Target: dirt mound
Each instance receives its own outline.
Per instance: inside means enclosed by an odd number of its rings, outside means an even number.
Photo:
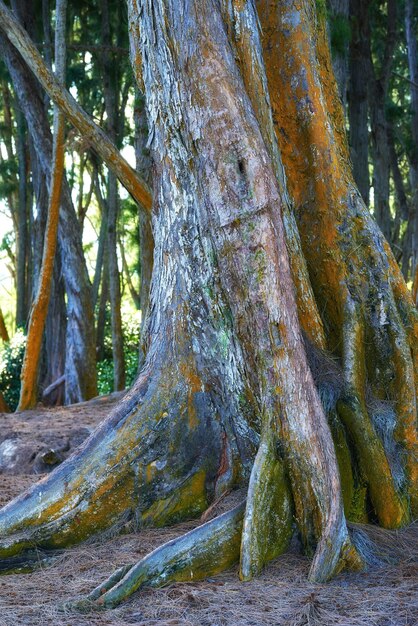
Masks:
[[[139,534],[127,534],[93,542],[65,551],[48,567],[41,566],[39,570],[28,574],[1,576],[0,581],[0,626],[124,626],[135,624],[139,626],[400,626],[418,626],[418,524],[400,532],[389,532],[369,527],[366,531],[383,553],[392,553],[396,558],[393,563],[366,573],[341,575],[326,585],[313,585],[306,581],[310,561],[299,554],[296,549],[272,562],[257,580],[241,584],[235,570],[201,582],[171,585],[159,590],[146,589],[139,592],[117,609],[83,615],[61,609],[65,602],[90,591],[119,566],[137,560],[156,547],[193,527],[196,521],[166,529],[145,530]],[[109,398],[63,409],[39,410],[6,417],[8,431],[24,438],[26,443],[44,441],[42,433],[46,428],[50,434],[68,437],[71,431],[83,428],[90,429],[107,413],[117,398]],[[35,475],[20,475],[3,474],[0,478],[0,505],[4,503],[40,477]],[[210,512],[212,516],[231,506],[242,494],[233,493]]]
[[[87,402],[67,407],[46,408],[41,406],[34,410],[10,414],[0,414],[0,474],[41,474],[49,472],[71,454],[88,436],[94,428],[106,415],[123,394],[115,393],[108,396],[100,397]]]

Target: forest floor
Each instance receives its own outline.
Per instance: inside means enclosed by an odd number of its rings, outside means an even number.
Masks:
[[[67,601],[88,592],[119,566],[138,559],[162,543],[192,528],[198,522],[190,522],[167,529],[147,530],[137,534],[127,534],[88,543],[68,550],[50,565],[28,574],[0,576],[0,626],[122,626],[135,624],[143,626],[418,626],[418,523],[397,534],[370,528],[367,532],[382,549],[389,550],[397,555],[397,561],[369,572],[357,574],[344,573],[326,585],[307,583],[309,560],[298,553],[296,544],[293,550],[272,562],[258,579],[247,583],[239,582],[236,569],[204,581],[186,584],[174,584],[161,589],[146,589],[139,592],[117,609],[84,614],[63,611],[61,607]],[[65,408],[43,409],[12,415],[0,415],[0,505],[5,503],[39,478],[39,474],[27,474],[38,470],[51,455],[39,459],[57,440],[64,458],[72,449],[72,445],[88,433],[108,412],[119,396],[115,396]],[[11,464],[1,469],[1,453]],[[20,457],[19,465],[13,464],[13,457]],[[222,510],[233,504],[223,501]],[[29,462],[21,460],[25,454]]]

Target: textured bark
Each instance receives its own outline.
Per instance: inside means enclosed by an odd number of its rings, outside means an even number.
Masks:
[[[42,260],[36,296],[31,308],[25,352],[22,367],[20,397],[17,410],[24,410],[32,408],[36,405],[38,394],[38,379],[42,342],[50,298],[57,242],[62,183],[64,172],[65,117],[56,106],[54,112],[54,129],[51,172],[51,179],[49,185],[50,194]],[[65,46],[66,22],[66,13],[67,7],[66,0],[57,0],[56,13],[55,58],[57,78],[62,84],[65,78],[66,50]]]
[[[344,567],[362,567],[362,560],[351,542],[344,517],[341,482],[346,483],[346,508],[350,511],[353,473],[361,473],[380,523],[394,527],[409,520],[407,495],[416,500],[417,458],[414,369],[417,335],[417,314],[389,248],[359,197],[349,170],[341,104],[333,81],[324,15],[316,17],[314,1],[258,2],[268,71],[265,76],[254,2],[206,0],[128,0],[133,70],[145,89],[153,164],[154,205],[152,214],[155,249],[147,332],[148,349],[143,369],[131,390],[77,453],[36,486],[0,512],[2,569],[39,555],[30,551],[36,546],[47,551],[74,543],[116,524],[163,524],[196,514],[231,487],[249,481],[246,504],[164,546],[136,564],[121,568],[89,596],[88,603],[113,606],[142,585],[156,585],[219,571],[239,558],[241,578],[250,578],[272,557],[284,550],[291,534],[293,510],[306,550],[314,555],[309,577],[322,582]],[[297,270],[300,241],[289,206],[273,123],[276,128],[318,307],[314,303],[305,263]],[[384,390],[397,402],[383,429],[370,416]],[[340,358],[344,379],[341,383],[338,364],[329,365],[323,352],[326,327],[328,347]],[[393,440],[406,450],[397,467],[388,460]],[[308,335],[309,366],[300,328]],[[274,114],[272,118],[266,86],[268,78]],[[305,308],[308,301],[315,306],[308,316]],[[366,369],[372,390],[366,389]]]
[[[324,20],[315,21],[315,6],[308,0],[300,4],[289,0],[274,7],[266,0],[259,0],[259,8],[268,78],[278,139],[285,167],[289,189],[294,201],[301,239],[316,299],[327,329],[328,348],[341,359],[344,375],[344,388],[337,405],[339,415],[354,449],[362,479],[368,486],[368,492],[380,523],[393,528],[405,522],[409,516],[405,494],[409,493],[413,512],[418,510],[418,469],[416,464],[418,440],[416,424],[417,314],[399,269],[388,246],[363,203],[351,175],[341,106],[332,74]],[[380,401],[388,398],[392,403],[386,411]]]
[[[368,126],[368,84],[369,62],[367,40],[369,3],[362,0],[350,0],[350,17],[352,33],[350,44],[349,60],[348,112],[350,129],[349,140],[354,179],[366,206],[369,206],[369,194],[370,190],[368,148],[369,139]]]
[[[115,173],[109,169],[107,185],[107,246],[109,279],[109,292],[111,311],[112,350],[113,358],[113,384],[114,390],[123,390],[125,386],[125,362],[123,346],[123,336],[121,312],[121,292],[117,251],[117,237],[119,206],[118,185]],[[104,97],[107,120],[107,133],[113,143],[117,144],[118,138],[118,129],[124,118],[124,110],[119,110],[118,96],[120,85],[119,77],[111,58],[107,50],[111,43],[108,0],[103,0],[101,4],[101,32],[102,44],[106,50],[102,57]]]
[[[142,212],[139,215],[140,268],[140,307],[142,314],[142,329],[146,328],[145,321],[148,309],[150,287],[153,265],[153,261],[154,241],[152,231],[150,216]],[[149,148],[147,147],[148,129],[146,118],[145,104],[145,100],[141,93],[137,90],[134,111],[135,133],[135,146],[136,168],[141,177],[149,184],[151,184],[152,164]],[[142,366],[145,355],[145,350],[144,333],[141,332],[141,347],[139,361],[139,365]]]
[[[27,286],[28,276],[27,270],[28,268],[28,204],[27,191],[28,187],[27,164],[27,152],[26,131],[24,118],[21,112],[17,108],[16,112],[17,122],[17,149],[19,180],[19,189],[17,219],[18,223],[16,252],[17,262],[16,299],[16,327],[21,327],[25,329],[28,315],[28,304],[27,300],[28,290]]]
[[[411,124],[411,132],[413,144],[410,160],[410,179],[412,192],[411,205],[411,211],[413,215],[411,233],[411,242],[412,264],[411,272],[414,277],[414,285],[418,285],[416,278],[418,270],[418,50],[416,30],[416,15],[414,12],[414,3],[410,0],[406,0],[405,7],[405,29],[407,46],[410,81],[411,103],[411,111],[412,115]],[[417,294],[417,288],[416,286],[413,293]],[[417,303],[416,296],[414,301]]]
[[[51,386],[54,382],[64,376],[66,356],[66,314],[64,281],[63,281],[60,254],[58,254],[55,259],[53,280],[47,318],[45,328],[45,350],[46,370],[44,378],[42,380],[42,398],[44,403],[51,406],[62,405],[65,399],[65,387],[63,384],[45,393],[46,389]]]
[[[72,204],[70,191],[64,178],[62,193],[59,229],[58,233],[67,300],[66,382],[66,404],[94,397],[97,393],[94,342],[94,319],[91,298],[91,291],[84,257],[78,220]],[[52,139],[42,97],[40,96],[38,86],[32,75],[9,42],[0,34],[2,47],[21,107],[25,115],[32,140],[33,151],[39,161],[37,179],[44,177],[49,184],[51,177]],[[35,158],[32,158],[32,167],[35,167]],[[34,267],[37,262],[35,250]]]
[[[370,69],[368,75],[370,82],[368,95],[369,101],[373,161],[374,215],[386,239],[391,243],[391,234],[392,220],[389,206],[390,151],[388,141],[388,130],[386,118],[386,102],[397,34],[397,0],[388,0],[387,15],[387,28],[384,52],[381,61],[381,71],[377,74],[372,58],[370,32],[367,33],[367,40]]]
[[[332,51],[332,61],[335,78],[338,86],[338,91],[345,111],[347,104],[347,95],[349,72],[349,57],[350,27],[349,18],[350,0],[327,0],[328,10],[328,18],[331,41],[334,45]]]
[[[285,204],[275,166],[262,135],[227,35],[223,17],[216,2],[180,4],[162,0],[145,3],[139,20],[136,3],[130,2],[131,44],[143,52],[147,104],[155,166],[153,227],[156,245],[148,331],[149,347],[143,371],[122,403],[75,457],[58,468],[42,486],[34,487],[26,498],[20,498],[6,508],[1,519],[3,557],[12,557],[34,543],[46,549],[69,544],[134,513],[138,522],[164,523],[204,509],[210,499],[249,475],[257,444],[269,445],[275,469],[265,468],[269,476],[288,475],[274,495],[271,514],[283,515],[271,539],[283,550],[290,535],[291,509],[288,503],[292,493],[298,523],[307,548],[316,550],[310,577],[323,581],[346,564],[360,564],[351,546],[345,522],[337,466],[331,435],[306,359],[300,329],[280,210]],[[241,550],[253,563],[260,535],[249,522],[259,497],[257,487],[247,500]],[[256,18],[253,7],[242,13],[237,3],[233,21],[255,32]],[[237,39],[237,49],[244,58],[249,42]],[[203,558],[198,544],[190,561]],[[252,575],[247,569],[242,558],[242,576]],[[273,554],[262,550],[261,563]],[[262,467],[263,446],[255,468]],[[193,46],[181,46],[186,36]],[[33,501],[39,503],[33,516]]]

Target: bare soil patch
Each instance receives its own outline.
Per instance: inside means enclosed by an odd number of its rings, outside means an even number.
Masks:
[[[127,534],[95,541],[66,551],[52,564],[29,574],[0,576],[0,626],[123,626],[127,625],[152,626],[418,626],[418,523],[396,534],[369,527],[366,532],[384,552],[393,554],[394,562],[362,574],[342,574],[326,585],[310,584],[306,579],[310,561],[298,553],[296,544],[291,552],[275,560],[257,580],[246,583],[239,582],[236,569],[200,582],[170,585],[162,589],[143,589],[117,609],[84,614],[62,610],[64,603],[90,591],[120,565],[137,560],[162,543],[192,528],[198,522],[194,521],[166,529],[145,530],[138,534]],[[25,442],[29,450],[45,442],[45,434],[66,438],[72,430],[92,429],[108,412],[119,396],[115,396],[70,407],[46,410],[42,409],[14,415],[0,415],[2,436],[7,429]],[[0,475],[0,505],[6,502],[40,477],[35,474],[23,474],[14,472]],[[241,494],[233,494],[221,503],[219,512],[232,505]],[[22,464],[22,469],[33,467]],[[71,448],[63,453],[70,454]]]

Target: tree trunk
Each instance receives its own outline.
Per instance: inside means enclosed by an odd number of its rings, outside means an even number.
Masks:
[[[109,169],[108,173],[107,196],[107,223],[109,287],[109,291],[111,310],[111,318],[114,390],[123,390],[125,386],[125,362],[123,344],[123,336],[121,312],[121,294],[117,250],[117,236],[119,207],[118,184],[116,176],[113,171]],[[120,119],[124,119],[124,111],[118,111],[118,94],[120,82],[109,52],[105,51],[102,58],[104,95],[107,120],[107,133],[113,143],[118,144],[118,129]],[[101,4],[101,38],[103,46],[110,47],[111,41],[108,0],[103,0]]]
[[[372,58],[370,32],[367,33],[367,41],[370,69],[368,75],[370,81],[368,97],[369,101],[372,147],[373,164],[374,216],[386,239],[391,243],[391,234],[392,220],[389,206],[390,182],[390,151],[388,141],[388,130],[386,118],[386,103],[389,81],[397,35],[397,0],[388,0],[387,28],[384,52],[381,61],[381,69],[378,76]]]
[[[409,519],[404,493],[408,490],[413,511],[418,511],[418,469],[416,463],[418,444],[416,421],[416,395],[418,318],[407,288],[387,243],[364,205],[352,178],[344,129],[344,118],[331,68],[324,17],[314,24],[314,1],[287,0],[272,8],[268,0],[259,0],[258,5],[263,34],[264,51],[277,135],[283,158],[290,193],[294,200],[300,235],[316,299],[327,329],[327,348],[340,359],[344,374],[344,388],[336,408],[349,440],[354,448],[361,480],[368,485],[368,492],[379,521],[384,526],[395,527]],[[402,449],[407,450],[406,471],[402,470]],[[286,26],[289,22],[298,24],[291,32]],[[284,62],[288,57],[293,59],[291,65]]]
[[[153,265],[153,259],[154,243],[150,215],[140,211],[139,218],[140,269],[140,307],[142,316],[141,321],[141,344],[139,354],[139,368],[143,365],[146,349],[144,338],[146,334],[145,331],[146,326],[145,322],[148,310],[149,294]],[[149,149],[147,145],[148,128],[146,119],[145,100],[137,88],[136,95],[136,100],[134,110],[135,134],[135,146],[136,168],[142,179],[151,185],[152,163]]]
[[[61,199],[61,192],[64,169],[65,119],[59,108],[55,106],[54,111],[54,131],[51,173],[51,179],[49,183],[50,195],[42,261],[36,296],[31,309],[26,346],[22,367],[20,396],[18,410],[20,411],[32,408],[36,405],[38,393],[38,379],[42,342],[50,298],[55,259]],[[62,84],[65,79],[66,52],[65,36],[66,32],[66,0],[57,0],[56,13],[55,59],[56,73],[58,79]]]
[[[411,211],[413,214],[413,222],[411,226],[411,241],[412,263],[411,274],[415,277],[418,272],[418,51],[416,29],[416,15],[414,15],[414,4],[412,0],[406,0],[405,7],[405,29],[407,46],[410,81],[411,103],[411,107],[412,117],[411,122],[412,148],[412,152],[410,160],[410,179],[412,192],[411,205]]]
[[[347,104],[347,95],[349,72],[349,53],[350,33],[349,10],[350,0],[327,0],[328,8],[328,17],[332,54],[333,69],[338,88],[338,90],[345,112]]]
[[[0,339],[4,342],[8,342],[9,340],[9,335],[5,322],[3,313],[0,307]]]
[[[307,552],[314,554],[309,578],[322,582],[345,567],[362,567],[363,561],[347,530],[340,482],[352,490],[352,465],[365,482],[380,523],[393,528],[409,520],[409,501],[416,507],[417,483],[414,365],[417,343],[417,314],[390,250],[362,202],[350,175],[341,106],[332,74],[324,14],[315,15],[314,0],[272,2],[260,0],[259,9],[274,119],[313,286],[326,324],[321,324],[301,256],[298,270],[299,239],[289,207],[273,125],[256,15],[253,2],[206,0],[128,0],[133,67],[138,83],[143,75],[153,162],[155,252],[147,332],[149,346],[143,369],[131,390],[77,453],[46,478],[0,512],[0,551],[5,569],[33,557],[33,545],[48,550],[69,545],[131,518],[136,525],[168,523],[203,511],[209,502],[231,487],[249,481],[247,503],[154,552],[138,564],[120,569],[89,597],[98,604],[113,606],[142,585],[204,577],[240,560],[240,576],[246,579],[257,573],[265,562],[285,549],[292,533],[293,511]],[[328,345],[339,357],[343,372],[323,354],[326,327]],[[385,391],[398,403],[383,415],[380,392]],[[305,352],[301,326],[309,340],[310,367]],[[366,390],[366,369],[371,387]]]
[[[52,390],[49,394],[45,394],[45,390],[62,377],[64,376],[66,356],[66,314],[64,281],[63,281],[60,255],[56,255],[53,280],[51,290],[51,294],[45,328],[45,339],[46,371],[42,383],[43,392],[42,397],[44,403],[50,406],[63,405],[65,398],[65,386],[61,385]]]
[[[368,119],[368,81],[364,78],[368,76],[369,70],[368,50],[367,41],[369,4],[363,0],[350,0],[351,42],[350,40],[349,67],[348,108],[350,132],[349,137],[349,142],[353,167],[353,177],[367,207],[369,206],[370,182],[369,178]]]
[[[60,218],[58,234],[63,273],[67,298],[66,385],[66,404],[85,400],[97,395],[94,337],[94,318],[91,297],[91,291],[84,257],[78,220],[72,204],[70,191],[64,178],[62,192]],[[2,45],[9,71],[16,89],[22,110],[25,115],[39,162],[40,169],[39,176],[44,176],[48,182],[51,176],[52,140],[48,122],[37,84],[30,72],[11,45],[2,36]],[[36,268],[36,257],[34,261]]]
[[[28,309],[27,296],[28,292],[27,285],[28,276],[27,272],[28,266],[28,205],[27,190],[28,186],[27,163],[27,150],[26,131],[23,113],[17,109],[16,111],[17,125],[17,150],[19,174],[19,193],[17,217],[18,222],[17,243],[16,249],[17,263],[16,300],[16,327],[26,328],[28,314]]]

